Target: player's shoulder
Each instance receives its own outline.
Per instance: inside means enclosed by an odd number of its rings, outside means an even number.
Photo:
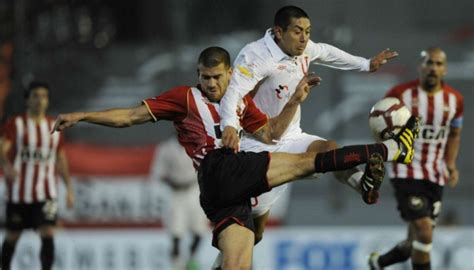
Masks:
[[[14,114],[16,115],[12,115],[6,118],[4,122],[4,125],[14,125],[18,118],[19,119],[23,119],[25,118],[25,114]]]
[[[457,97],[457,98],[462,100],[463,98],[463,96],[460,91],[456,89],[450,85],[446,83],[444,83],[443,86],[443,90],[448,92],[449,93],[450,93]]]
[[[249,43],[242,48],[237,58],[244,56],[248,60],[254,60],[259,59],[261,60],[270,59],[271,55],[271,53],[264,40],[263,39],[259,39],[259,40]]]
[[[387,92],[386,96],[399,97],[406,91],[412,90],[417,88],[418,84],[419,84],[418,80],[413,80],[411,81],[410,81],[398,84],[393,87]]]

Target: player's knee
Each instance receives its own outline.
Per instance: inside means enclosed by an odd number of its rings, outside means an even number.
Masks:
[[[250,270],[251,268],[251,262],[250,260],[246,260],[240,256],[236,256],[236,257],[226,259],[224,258],[221,269],[224,270]]]
[[[321,140],[319,140],[312,143],[311,143],[307,150],[307,152],[325,152],[338,148],[338,146],[336,142],[332,140],[325,141]]]
[[[335,142],[337,141],[330,140],[328,142],[327,140],[326,146],[326,150],[324,151],[328,151],[333,150],[339,147],[337,143]]]
[[[416,231],[415,236],[415,240],[422,243],[428,244],[432,242],[432,223],[430,219],[428,218],[425,218],[417,220],[414,223]]]
[[[53,238],[55,233],[54,228],[55,227],[49,226],[44,226],[39,228],[39,233],[42,238]]]

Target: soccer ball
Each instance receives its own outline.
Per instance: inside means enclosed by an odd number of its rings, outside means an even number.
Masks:
[[[409,110],[398,98],[389,97],[381,100],[376,103],[372,108],[370,112],[369,119],[369,125],[373,135],[374,139],[378,142],[380,142],[388,139],[395,134],[397,134],[411,116],[411,112]]]

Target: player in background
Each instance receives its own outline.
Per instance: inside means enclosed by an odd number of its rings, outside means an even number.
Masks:
[[[152,121],[167,120],[172,121],[178,133],[178,139],[185,148],[198,171],[198,181],[200,188],[200,200],[201,206],[214,227],[213,234],[213,245],[223,253],[223,269],[250,269],[255,240],[253,219],[251,217],[251,198],[268,191],[275,187],[314,173],[324,173],[330,171],[343,170],[366,163],[376,166],[380,163],[373,159],[410,163],[413,155],[412,142],[417,133],[416,121],[412,118],[397,136],[382,143],[348,146],[321,153],[303,153],[299,154],[237,151],[222,147],[221,142],[219,107],[221,99],[225,93],[231,77],[230,57],[227,51],[218,47],[209,47],[200,54],[198,62],[198,75],[200,84],[196,87],[184,86],[176,87],[156,97],[144,100],[142,104],[135,107],[94,112],[78,112],[59,115],[52,131],[59,131],[72,126],[81,121],[112,127],[125,127]],[[305,100],[312,86],[321,80],[312,74],[302,78],[290,100],[279,115],[270,119],[258,109],[248,95],[242,98],[236,107],[239,117],[239,127],[268,144],[280,137],[293,117],[297,106]],[[379,174],[380,170],[372,170]]]
[[[382,255],[373,252],[369,259],[370,270],[375,270],[411,259],[413,270],[424,270],[431,269],[430,262],[430,252],[432,248],[432,239],[436,221],[441,209],[443,188],[446,183],[453,188],[458,184],[459,174],[456,164],[460,142],[460,138],[463,121],[463,97],[460,92],[445,83],[443,79],[447,71],[447,56],[441,48],[430,48],[421,52],[421,62],[419,66],[419,79],[396,86],[388,92],[386,96],[399,98],[411,111],[413,115],[421,118],[420,137],[414,142],[415,154],[413,161],[410,165],[393,164],[392,168],[389,172],[401,216],[408,224],[408,233],[407,238],[396,245],[389,251]]]
[[[174,136],[159,144],[157,148],[157,153],[153,163],[151,176],[152,180],[160,179],[168,185],[171,191],[166,218],[164,221],[167,229],[171,235],[172,246],[170,255],[173,269],[179,270],[184,269],[199,269],[195,257],[197,251],[203,234],[207,232],[208,224],[207,219],[199,204],[199,189],[196,171],[193,166],[191,160],[187,155],[184,148],[180,145],[176,137]],[[180,245],[182,240],[189,231],[192,235],[192,239],[190,247],[190,257],[186,260],[180,250]]]
[[[303,76],[308,73],[309,65],[313,63],[344,70],[356,70],[370,72],[374,72],[391,59],[397,56],[396,52],[387,49],[370,59],[354,56],[328,44],[314,42],[310,40],[311,22],[306,12],[299,7],[291,6],[286,6],[279,9],[275,15],[273,28],[267,30],[264,37],[247,45],[241,50],[234,63],[234,72],[227,92],[223,99],[221,108],[223,135],[223,144],[234,149],[238,147],[238,138],[235,131],[236,121],[235,107],[238,100],[252,90],[251,94],[257,106],[265,113],[271,117],[279,114],[294,92],[296,86]],[[321,137],[304,133],[300,126],[300,109],[299,107],[291,123],[281,138],[272,145],[263,144],[250,136],[244,136],[240,145],[240,149],[253,152],[268,151],[273,152],[277,151],[297,153],[326,151],[338,147],[334,141],[327,141]],[[364,201],[369,204],[376,203],[378,196],[377,189],[383,179],[367,179],[363,172],[355,168],[344,172],[339,172],[335,175],[338,180],[349,185],[362,195]],[[286,186],[282,186],[262,195],[255,200],[259,203],[253,208],[257,230],[257,242],[261,239],[271,205],[285,192]]]
[[[28,86],[25,93],[26,110],[24,114],[9,118],[5,124],[0,153],[0,163],[6,179],[6,232],[2,247],[2,270],[9,270],[17,242],[25,228],[37,230],[41,238],[41,248],[40,252],[41,270],[51,269],[54,261],[54,231],[57,219],[58,208],[57,201],[58,192],[56,171],[60,175],[66,186],[66,202],[68,208],[72,208],[74,203],[74,195],[72,183],[68,169],[68,164],[63,144],[64,139],[61,133],[49,134],[55,119],[46,115],[49,103],[49,87],[46,83],[35,81]]]

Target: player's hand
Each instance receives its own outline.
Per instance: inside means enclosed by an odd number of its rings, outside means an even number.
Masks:
[[[449,176],[449,183],[448,183],[451,188],[457,187],[455,186],[457,185],[459,178],[459,172],[457,168],[455,167],[448,168]]]
[[[75,201],[75,198],[74,193],[72,189],[68,189],[66,195],[66,205],[68,209],[73,209]]]
[[[234,152],[237,152],[239,147],[239,139],[237,130],[234,127],[230,126],[226,126],[223,131],[222,136],[222,141],[223,147],[230,148],[234,150]]]
[[[58,116],[50,133],[54,133],[56,131],[61,131],[65,129],[74,125],[83,118],[83,113],[70,113],[68,114],[62,114],[58,115]]]
[[[293,102],[302,103],[307,97],[311,88],[320,84],[322,80],[320,77],[313,73],[312,73],[305,75],[300,81],[296,87],[295,93],[294,93],[289,102]]]
[[[391,50],[387,48],[375,56],[371,58],[370,63],[370,72],[374,72],[378,70],[381,66],[385,64],[390,60],[398,56],[398,52],[394,51]]]

